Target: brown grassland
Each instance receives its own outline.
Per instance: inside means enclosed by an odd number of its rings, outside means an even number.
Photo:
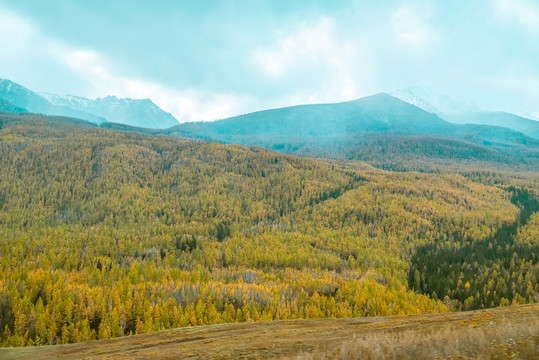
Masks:
[[[24,359],[232,359],[240,358],[251,359],[279,358],[284,359],[458,359],[537,359],[539,352],[539,304],[534,304],[464,312],[410,316],[309,320],[297,320],[224,324],[191,327],[105,340],[63,345],[0,349],[0,358],[5,360]]]

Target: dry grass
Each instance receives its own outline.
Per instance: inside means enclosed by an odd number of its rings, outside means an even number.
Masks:
[[[201,359],[264,359],[268,358],[293,359],[493,359],[539,359],[539,304],[479,311],[433,315],[322,320],[299,320],[215,325],[178,329],[161,332],[93,342],[65,345],[24,348],[0,349],[0,359]]]
[[[505,316],[501,318],[494,324],[490,325],[482,323],[463,321],[458,324],[445,327],[432,324],[428,326],[417,325],[402,329],[384,329],[370,333],[358,335],[354,334],[351,339],[344,341],[330,349],[316,353],[308,352],[292,358],[297,360],[324,359],[529,359],[533,360],[539,358],[539,329],[536,314],[523,317],[524,321],[516,322]]]

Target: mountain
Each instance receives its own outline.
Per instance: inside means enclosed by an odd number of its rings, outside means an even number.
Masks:
[[[330,104],[302,105],[262,111],[257,112],[212,122],[185,123],[170,129],[169,133],[186,137],[245,145],[260,145],[261,141],[265,143],[276,143],[310,139],[316,143],[322,143],[359,135],[381,133],[408,134],[420,134],[443,133],[452,125],[441,119],[437,115],[426,112],[417,107],[397,99],[384,93],[352,101]]]
[[[426,163],[431,167],[435,158],[456,161],[468,161],[493,162],[499,164],[531,164],[536,167],[539,148],[539,141],[506,128],[481,125],[461,125],[449,123],[438,116],[387,94],[383,93],[343,103],[305,105],[262,111],[212,122],[184,123],[165,131],[165,134],[187,138],[268,148],[276,151],[305,156],[363,160],[372,164],[392,168],[396,163],[403,164],[417,163],[417,159],[429,159]]]
[[[138,127],[158,129],[168,128],[177,125],[178,121],[170,114],[161,109],[149,99],[140,99],[140,100],[125,98],[120,99],[114,96],[108,96],[104,98],[92,99],[69,95],[64,96],[49,94],[38,94],[18,84],[6,79],[0,79],[0,100],[10,104],[0,105],[0,111],[3,107],[19,112],[16,108],[24,109],[32,113],[71,117],[86,120],[98,124],[106,122],[113,122]]]
[[[63,96],[51,94],[44,94],[42,95],[54,105],[68,107],[80,111],[91,113],[104,118],[111,122],[133,126],[148,128],[159,129],[167,128],[178,125],[178,121],[169,113],[165,112],[149,99],[142,99],[138,100],[127,98],[118,98],[114,96],[108,96],[103,98],[91,99],[70,95]]]
[[[382,93],[353,101],[331,104],[302,105],[257,112],[213,122],[195,123],[180,125],[179,129],[187,129],[200,128],[218,136],[235,136],[239,135],[262,136],[309,136],[323,137],[346,136],[354,134],[387,132],[396,133],[410,133],[419,134],[440,131],[450,125],[447,122],[434,115],[384,93]]]
[[[97,123],[101,123],[105,121],[105,119],[90,113],[73,109],[68,107],[55,105],[51,103],[43,97],[18,84],[6,79],[0,79],[0,100],[6,101],[19,108],[25,109],[30,112],[48,115],[57,115],[77,118]]]
[[[473,124],[488,125],[506,127],[522,133],[534,138],[539,139],[539,121],[534,120],[506,112],[496,111],[486,111],[472,104],[467,103],[455,100],[446,95],[441,94],[433,89],[427,87],[413,86],[406,88],[397,90],[391,93],[391,95],[425,110],[436,114],[442,118],[452,123],[461,124]]]

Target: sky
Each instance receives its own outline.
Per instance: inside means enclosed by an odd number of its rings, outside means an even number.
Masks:
[[[456,99],[474,103],[485,108],[539,116],[539,0],[351,1],[228,0],[220,1],[54,0],[12,1],[0,0],[0,78],[6,78],[37,92],[78,95],[92,98],[113,95],[120,97],[148,98],[181,121],[213,120],[264,109],[300,104],[345,101],[415,85],[431,87]]]

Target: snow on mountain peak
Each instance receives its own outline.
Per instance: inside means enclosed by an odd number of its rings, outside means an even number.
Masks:
[[[420,86],[411,86],[406,88],[397,90],[391,93],[391,95],[421,108],[427,111],[437,114],[442,117],[449,115],[458,115],[471,112],[481,111],[477,106],[450,98],[449,96],[441,94],[432,88]]]
[[[151,128],[167,128],[178,124],[178,121],[170,114],[164,111],[156,105],[149,99],[141,99],[119,98],[113,95],[100,98],[92,99],[70,95],[41,94],[48,100],[55,105],[63,106],[90,113],[104,118],[110,121],[135,126]]]

